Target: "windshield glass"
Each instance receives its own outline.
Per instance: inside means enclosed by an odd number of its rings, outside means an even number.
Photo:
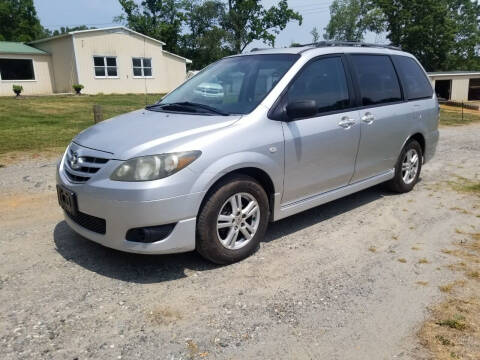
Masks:
[[[300,56],[296,54],[273,54],[269,55],[255,55],[241,56],[223,59],[211,65],[162,99],[161,104],[168,104],[189,102],[208,106],[229,114],[245,114],[250,112],[259,104]]]

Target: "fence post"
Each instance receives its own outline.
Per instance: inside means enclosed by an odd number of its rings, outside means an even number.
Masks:
[[[462,123],[464,120],[464,103],[462,100]]]
[[[98,123],[102,121],[103,121],[103,114],[101,105],[96,104],[94,105],[93,105],[94,123]]]

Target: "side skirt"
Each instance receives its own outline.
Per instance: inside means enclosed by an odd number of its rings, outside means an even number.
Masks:
[[[314,195],[310,197],[285,204],[280,204],[280,194],[275,194],[275,209],[273,222],[318,206],[360,191],[387,181],[393,178],[395,173],[394,168],[386,172],[367,179],[362,180],[352,184],[347,185],[343,187],[320,194]]]

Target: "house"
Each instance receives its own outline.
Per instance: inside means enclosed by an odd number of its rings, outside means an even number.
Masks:
[[[26,94],[50,94],[54,92],[53,73],[52,60],[50,55],[45,51],[17,42],[6,42],[0,41],[0,96],[7,95],[13,95],[12,84],[22,85]]]
[[[468,71],[451,71],[447,72],[435,72],[427,73],[438,97],[443,99],[462,102],[465,101],[480,101],[480,72]]]
[[[54,37],[38,40],[27,44],[7,42],[0,42],[0,96],[13,95],[12,84],[23,85],[25,95],[33,95],[72,92],[72,84],[82,84],[86,88],[81,92],[89,94],[107,93],[167,93],[182,83],[186,77],[186,67],[191,61],[183,57],[163,50],[164,43],[122,26],[106,28],[76,31]]]

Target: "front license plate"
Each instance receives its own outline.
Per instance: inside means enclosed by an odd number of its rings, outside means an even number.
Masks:
[[[75,216],[77,213],[77,209],[76,194],[68,189],[65,188],[59,185],[57,185],[57,192],[58,200],[60,207],[64,210],[70,215]]]

